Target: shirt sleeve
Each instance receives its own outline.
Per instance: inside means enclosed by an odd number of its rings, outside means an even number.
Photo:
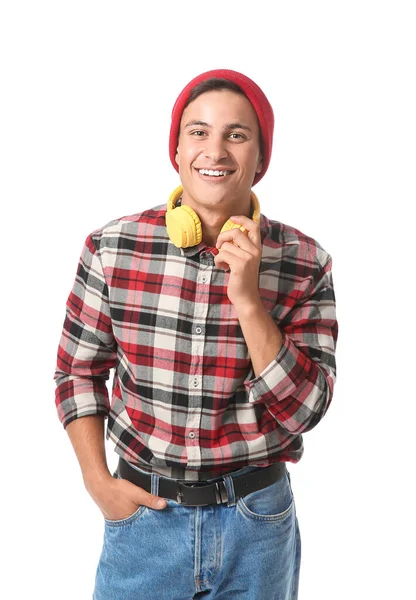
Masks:
[[[270,413],[280,425],[293,434],[299,434],[313,428],[325,414],[332,399],[336,375],[335,351],[338,334],[338,327],[335,310],[335,298],[331,268],[332,260],[330,255],[325,265],[315,267],[308,286],[303,296],[282,321],[278,324],[283,336],[283,345],[276,357],[258,376],[244,382],[249,395],[249,403],[264,403]]]
[[[113,335],[108,298],[108,287],[106,283],[100,258],[95,243],[93,233],[86,239],[79,262],[75,281],[66,303],[66,315],[58,349],[57,364],[54,377],[56,384],[55,402],[59,418],[65,429],[71,421],[83,416],[101,414],[107,417],[111,408],[106,383],[109,377],[110,369],[116,365],[116,344]]]

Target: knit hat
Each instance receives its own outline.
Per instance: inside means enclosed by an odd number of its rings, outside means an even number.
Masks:
[[[268,168],[271,156],[273,138],[274,120],[273,110],[267,98],[259,86],[253,81],[241,73],[232,70],[222,69],[217,70],[212,70],[201,74],[188,83],[179,95],[174,105],[172,112],[172,119],[170,132],[169,147],[170,158],[173,166],[179,172],[175,157],[177,152],[178,138],[181,118],[185,105],[189,98],[191,90],[197,85],[202,82],[212,78],[222,78],[233,82],[240,87],[251,103],[257,115],[261,133],[263,146],[262,149],[262,168],[261,172],[256,174],[252,185],[257,183],[264,175]]]

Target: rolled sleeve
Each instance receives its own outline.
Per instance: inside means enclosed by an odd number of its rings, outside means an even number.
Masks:
[[[93,234],[91,234],[85,242],[79,263],[75,282],[66,304],[66,314],[58,349],[57,363],[54,377],[56,384],[55,404],[59,418],[65,429],[72,420],[83,416],[99,414],[107,416],[110,410],[110,403],[106,382],[109,378],[111,368],[116,366],[116,346],[113,334],[108,299],[108,290]]]
[[[282,322],[278,324],[283,336],[283,344],[274,360],[256,377],[244,382],[250,403],[264,403],[274,418],[291,433],[301,433],[313,428],[325,414],[331,402],[336,375],[335,351],[338,334],[338,327],[335,311],[335,299],[331,269],[332,261],[330,256],[324,267],[316,268],[303,298],[293,308]]]

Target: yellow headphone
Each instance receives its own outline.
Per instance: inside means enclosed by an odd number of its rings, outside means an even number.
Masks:
[[[172,242],[176,247],[181,248],[191,247],[199,244],[202,240],[202,227],[200,219],[194,210],[188,205],[175,206],[183,191],[183,187],[179,186],[174,190],[170,196],[167,204],[166,221],[167,232]],[[253,209],[252,220],[259,224],[260,218],[260,206],[257,198],[253,191],[251,191],[251,201]],[[243,232],[247,231],[244,227],[228,219],[221,229],[221,232],[236,228],[240,228]]]

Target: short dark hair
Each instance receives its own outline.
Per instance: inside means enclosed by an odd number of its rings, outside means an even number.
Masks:
[[[223,78],[216,78],[214,77],[201,82],[191,89],[188,99],[185,104],[183,110],[185,110],[188,105],[201,95],[206,92],[218,90],[228,90],[244,96],[250,101],[242,89],[234,82]],[[256,113],[256,116],[259,128],[259,135],[260,151],[263,155],[263,142],[260,125]]]
[[[223,78],[210,78],[196,85],[191,91],[188,99],[184,107],[184,109],[192,102],[198,97],[202,94],[209,91],[220,90],[228,90],[246,96],[242,89],[238,85],[231,81]]]

